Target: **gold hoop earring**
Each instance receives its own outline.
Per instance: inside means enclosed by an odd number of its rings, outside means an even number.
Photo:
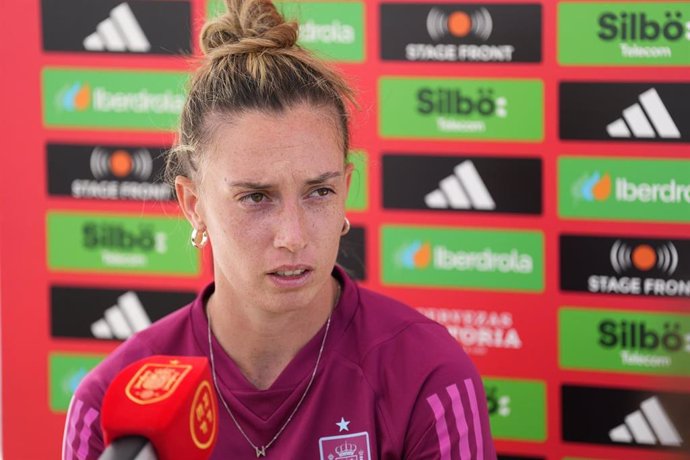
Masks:
[[[206,245],[208,241],[208,233],[204,230],[200,232],[194,227],[191,234],[191,245],[198,249],[202,249]]]
[[[347,217],[344,218],[344,223],[343,227],[341,231],[341,236],[343,236],[347,234],[350,230],[351,229],[351,225]]]

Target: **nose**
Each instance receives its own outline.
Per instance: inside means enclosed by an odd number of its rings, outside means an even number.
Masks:
[[[307,244],[307,234],[305,210],[297,203],[285,203],[282,207],[279,215],[275,223],[274,238],[274,248],[283,248],[293,253],[305,248]]]

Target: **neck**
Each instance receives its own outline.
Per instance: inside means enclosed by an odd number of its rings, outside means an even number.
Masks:
[[[339,283],[332,277],[319,296],[319,301],[309,306],[292,311],[276,312],[245,304],[231,295],[231,291],[223,289],[223,285],[216,283],[216,289],[207,301],[207,313],[211,321],[212,332],[225,351],[233,360],[250,383],[259,389],[266,389],[270,387],[289,363],[312,337],[319,331],[329,318],[339,292]]]

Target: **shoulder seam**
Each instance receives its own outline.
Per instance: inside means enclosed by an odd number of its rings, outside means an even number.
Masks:
[[[394,340],[399,336],[410,328],[414,326],[423,325],[428,325],[434,327],[440,327],[445,330],[441,325],[430,320],[425,321],[418,321],[410,322],[405,324],[398,330],[386,337],[382,338],[371,345],[369,349],[365,352],[363,354],[361,358],[360,363],[356,363],[361,366],[367,359],[370,354],[377,349],[387,343]]]

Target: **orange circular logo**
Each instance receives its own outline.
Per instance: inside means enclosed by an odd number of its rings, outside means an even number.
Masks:
[[[651,246],[646,244],[643,244],[638,246],[633,250],[632,255],[632,260],[635,267],[642,271],[647,271],[654,267],[656,263],[657,259],[656,252]]]
[[[456,11],[451,14],[448,19],[448,29],[451,34],[458,37],[463,37],[467,35],[471,32],[472,26],[472,22],[470,17],[467,13],[460,11]]]
[[[110,158],[110,168],[113,174],[117,177],[124,177],[128,175],[132,172],[133,162],[132,158],[129,152],[122,150],[117,150],[113,152]]]

